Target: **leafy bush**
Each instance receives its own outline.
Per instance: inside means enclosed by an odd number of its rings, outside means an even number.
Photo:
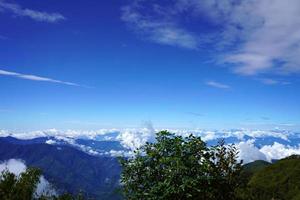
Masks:
[[[0,199],[5,200],[28,200],[33,198],[37,184],[38,184],[41,173],[41,171],[35,168],[28,168],[25,172],[21,173],[19,177],[8,171],[4,171],[0,176]]]
[[[121,159],[121,164],[123,168],[121,179],[123,186],[123,193],[126,199],[136,200],[145,199],[199,199],[208,200],[212,199],[225,200],[235,199],[235,189],[239,184],[239,176],[241,169],[241,163],[237,161],[237,151],[234,146],[225,146],[223,140],[216,147],[207,147],[200,137],[196,137],[192,135],[188,137],[177,136],[166,131],[162,131],[157,134],[155,143],[147,143],[136,151],[134,157],[127,159]]]
[[[0,199],[3,200],[83,200],[84,198],[80,192],[77,196],[73,196],[70,194],[66,193],[59,196],[50,195],[42,195],[38,196],[35,192],[40,179],[41,174],[41,170],[34,168],[29,168],[18,176],[17,176],[7,170],[3,171],[0,175]]]

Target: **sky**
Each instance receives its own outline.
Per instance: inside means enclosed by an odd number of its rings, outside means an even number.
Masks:
[[[299,81],[300,63],[300,2],[296,0],[222,0],[168,0],[164,1],[154,0],[112,0],[108,1],[80,0],[71,3],[67,0],[0,0],[0,129],[17,130],[30,130],[55,128],[64,129],[89,129],[138,127],[145,122],[151,122],[156,128],[188,128],[221,129],[247,128],[258,129],[281,129],[300,130],[300,85]]]

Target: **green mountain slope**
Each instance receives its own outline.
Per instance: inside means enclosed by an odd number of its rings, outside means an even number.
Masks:
[[[244,165],[244,171],[246,172],[253,173],[258,172],[258,171],[263,169],[268,166],[272,164],[266,161],[261,160],[257,160],[257,161],[252,162]]]
[[[273,164],[268,165],[263,167],[262,163],[258,164],[260,165],[253,164],[252,167],[253,170],[258,170],[254,174],[250,179],[246,187],[243,191],[243,199],[247,199],[266,200],[270,199],[287,200],[300,200],[300,156],[290,156],[290,157],[280,160]]]
[[[110,157],[97,157],[89,155],[72,147],[66,146],[57,146],[45,144],[14,144],[0,138],[0,160],[7,160],[12,158],[24,160],[27,166],[40,168],[42,171],[46,179],[55,186],[58,191],[60,190],[69,192],[74,194],[83,191],[87,196],[99,199],[118,199],[119,195],[115,193],[115,189],[119,187],[119,178],[121,169],[119,163],[116,158]]]

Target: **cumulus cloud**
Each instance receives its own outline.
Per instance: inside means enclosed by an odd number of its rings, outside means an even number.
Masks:
[[[8,12],[20,17],[28,17],[36,21],[52,23],[58,22],[66,19],[62,14],[58,13],[50,13],[38,11],[26,8],[22,8],[19,4],[11,3],[9,3],[3,0],[0,0],[0,12]]]
[[[267,158],[265,154],[261,152],[258,148],[254,146],[254,141],[252,140],[247,140],[249,141],[244,141],[237,144],[237,148],[239,151],[239,155],[238,155],[240,160],[243,160],[243,163],[247,163],[252,162],[256,160],[267,160]]]
[[[207,81],[205,84],[209,86],[221,89],[229,89],[232,88],[228,85],[224,84],[214,81]]]
[[[134,150],[137,148],[138,148],[147,142],[155,140],[154,139],[155,131],[153,127],[151,122],[145,122],[145,128],[144,128],[140,130],[126,130],[122,132],[118,135],[117,139],[121,141],[122,144],[127,148]]]
[[[247,0],[243,1],[227,0],[173,0],[168,4],[158,1],[134,0],[122,9],[122,20],[128,24],[139,36],[161,44],[176,46],[192,49],[201,49],[215,51],[216,57],[221,57],[217,60],[230,65],[235,73],[245,75],[256,75],[262,73],[278,73],[291,74],[300,72],[300,60],[299,56],[300,50],[300,20],[298,16],[300,12],[300,2],[297,0]],[[203,23],[211,25],[208,27],[201,27]],[[190,24],[198,24],[200,27],[196,27]]]
[[[275,159],[276,160],[285,158],[292,155],[300,155],[300,145],[296,147],[292,147],[288,145],[284,145],[277,142],[275,142],[271,145],[266,145],[262,146],[259,150],[258,148],[254,146],[254,140],[247,140],[249,141],[244,141],[239,143],[236,145],[239,151],[239,159],[243,160],[245,164],[246,163],[252,162],[256,160],[262,160],[270,162]]]
[[[16,159],[10,159],[1,163],[0,164],[0,172],[5,171],[3,170],[7,170],[9,171],[17,176],[18,176],[23,172],[25,172],[26,168],[27,168],[23,161]]]
[[[17,159],[11,159],[1,162],[0,163],[0,173],[1,173],[5,170],[7,170],[12,173],[18,176],[22,173],[26,171],[27,168],[24,161]],[[55,190],[53,189],[51,185],[44,177],[45,176],[41,176],[35,192],[37,197],[43,194],[55,195],[57,194]]]
[[[24,79],[34,81],[50,82],[54,83],[67,85],[74,86],[82,86],[80,85],[75,83],[63,81],[50,78],[44,77],[33,75],[23,74],[9,71],[3,70],[0,69],[0,75],[6,76],[10,76],[12,77]]]
[[[293,147],[286,145],[286,146],[275,141],[273,145],[267,145],[263,146],[260,150],[262,152],[266,155],[268,161],[270,161],[273,159],[280,159],[296,154],[300,155],[300,145],[297,147]]]

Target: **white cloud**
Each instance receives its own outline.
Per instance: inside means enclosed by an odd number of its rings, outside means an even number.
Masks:
[[[245,129],[244,134],[250,135],[249,136],[257,138],[260,137],[270,137],[268,136],[280,138],[284,140],[288,141],[288,136],[290,136],[295,133],[293,133],[286,131],[282,130],[282,131],[271,130],[269,131],[263,130],[246,130]]]
[[[265,154],[261,152],[258,148],[253,145],[254,141],[252,140],[247,140],[249,141],[244,141],[237,144],[237,148],[239,151],[239,155],[238,155],[240,160],[243,160],[243,163],[247,163],[252,162],[256,160],[267,160],[267,158]]]
[[[217,132],[211,131],[206,131],[205,134],[204,133],[201,137],[202,140],[206,142],[207,141],[213,140],[218,138],[219,136],[215,133]]]
[[[232,88],[228,85],[214,81],[207,81],[205,84],[209,86],[221,89],[229,89]]]
[[[63,81],[40,76],[32,75],[23,74],[14,72],[3,70],[0,69],[0,75],[9,76],[17,78],[19,78],[34,81],[50,82],[54,83],[67,85],[74,86],[82,86],[80,85],[75,83]]]
[[[235,73],[245,75],[256,75],[262,73],[291,74],[300,72],[300,20],[299,16],[300,10],[300,1],[296,0],[246,0],[242,1],[228,0],[173,0],[170,4],[166,4],[161,1],[153,1],[137,0],[122,9],[122,20],[128,24],[141,36],[158,43],[194,49],[202,49],[206,51],[214,51],[219,63],[220,56],[223,63],[227,63]],[[200,26],[203,22],[212,26],[208,28]],[[196,27],[192,24],[198,24],[200,27]]]
[[[291,84],[290,82],[277,80],[269,78],[260,78],[262,79],[257,79],[262,83],[268,85],[287,85]]]
[[[279,73],[291,73],[300,71],[300,60],[298,55],[300,51],[300,21],[298,15],[300,11],[300,2],[296,0],[288,0],[284,1],[278,0],[257,0],[253,1],[244,1],[240,6],[236,8],[237,12],[232,15],[231,20],[242,28],[247,29],[249,26],[248,20],[253,21],[256,19],[255,27],[250,29],[250,35],[244,38],[245,42],[238,50],[227,57],[227,61],[237,65],[236,72],[241,74],[250,75],[271,71]],[[241,16],[241,12],[246,10],[252,10],[246,14],[248,19],[236,20]]]
[[[289,141],[288,137],[295,136],[296,133],[290,131],[280,130],[254,130],[248,129],[226,130],[214,130],[192,129],[154,129],[150,121],[143,124],[143,128],[121,129],[113,129],[85,130],[62,130],[52,129],[32,131],[16,131],[0,130],[0,137],[12,136],[21,139],[31,139],[39,137],[55,137],[55,139],[64,141],[68,143],[74,143],[74,139],[82,138],[91,139],[97,140],[97,137],[100,136],[104,139],[113,140],[118,140],[122,142],[128,146],[134,147],[135,145],[140,146],[144,141],[154,141],[155,133],[162,130],[167,130],[172,133],[186,137],[192,134],[196,136],[200,136],[203,140],[208,141],[220,138],[236,137],[242,141],[245,135],[255,138],[266,137],[273,137],[280,138],[284,140]],[[115,136],[109,135],[112,133],[116,133]]]
[[[215,10],[215,15],[220,22],[224,24],[224,30],[223,35],[229,35],[234,38],[234,41],[238,41],[240,45],[236,47],[234,51],[225,57],[225,61],[235,65],[234,71],[239,74],[248,75],[254,75],[260,73],[270,72],[275,73],[294,73],[300,71],[300,60],[298,55],[300,51],[300,21],[298,14],[300,11],[300,2],[296,0],[288,0],[284,1],[278,0],[247,0],[233,3],[233,0],[226,0],[224,1],[215,1],[209,6],[207,10]]]
[[[155,131],[153,127],[151,122],[145,122],[145,128],[144,128],[140,130],[126,130],[120,133],[116,139],[120,140],[123,145],[127,148],[132,149],[130,150],[135,150],[135,149],[140,147],[147,142],[152,141],[154,141],[155,133]]]
[[[25,132],[15,132],[0,130],[0,137],[11,136],[21,139],[30,139],[40,137],[54,137],[54,139],[48,140],[46,143],[54,144],[67,143],[74,146],[91,155],[101,155],[120,156],[118,155],[133,156],[132,151],[146,143],[155,141],[155,133],[161,130],[167,130],[174,134],[186,137],[192,134],[196,136],[200,136],[203,141],[208,142],[214,141],[221,138],[231,138],[234,143],[236,143],[237,147],[240,151],[239,158],[244,160],[244,164],[258,159],[262,160],[271,161],[271,159],[280,159],[295,154],[300,154],[300,145],[295,147],[294,139],[300,138],[300,136],[295,132],[280,130],[253,130],[249,129],[227,130],[214,130],[192,129],[154,129],[151,122],[147,122],[142,126],[145,128],[119,129],[103,129],[90,131],[74,130],[68,130],[62,131],[54,129]],[[101,136],[102,140],[108,137],[109,141],[118,141],[129,150],[116,151],[114,150],[106,152],[99,152],[91,147],[77,144],[75,139],[82,138],[96,140]],[[271,146],[269,143],[274,138],[284,140],[286,144],[291,144],[291,146],[281,144],[274,141]],[[260,146],[255,146],[257,139],[261,140]],[[268,142],[267,146],[264,142]],[[253,139],[246,139],[250,137]],[[115,133],[112,136],[111,133]]]
[[[241,159],[246,163],[252,162],[256,160],[264,160],[270,162],[274,159],[276,160],[285,158],[292,155],[300,155],[300,143],[297,147],[293,147],[286,145],[281,144],[277,142],[275,142],[271,145],[266,145],[262,146],[259,150],[256,146],[255,148],[254,144],[255,140],[250,140],[246,141],[243,141],[237,144],[237,147],[239,151],[239,159]]]
[[[9,3],[3,0],[0,0],[0,12],[9,12],[15,15],[16,16],[24,17],[28,17],[36,21],[44,22],[53,23],[67,19],[64,16],[59,13],[50,13],[38,11],[26,8],[22,8],[20,5],[13,3]]]
[[[277,80],[266,78],[262,78],[264,79],[260,79],[261,82],[267,85],[275,85],[279,83]]]
[[[108,155],[113,157],[117,157],[121,156],[130,157],[134,156],[134,155],[133,151],[122,151],[110,150],[109,152],[105,152],[105,155]]]
[[[197,38],[193,33],[186,30],[177,25],[173,20],[166,19],[163,14],[157,4],[155,9],[154,7],[154,12],[162,17],[158,19],[153,18],[149,15],[147,16],[140,10],[142,5],[136,2],[131,5],[126,6],[122,8],[122,15],[121,19],[125,22],[139,34],[143,36],[147,39],[157,43],[173,46],[176,46],[189,49],[196,49],[198,44]]]
[[[270,161],[273,159],[281,159],[295,154],[300,155],[300,143],[298,147],[296,147],[286,146],[275,141],[273,145],[267,145],[263,146],[260,150],[262,152],[266,155],[268,161]]]
[[[56,144],[56,141],[51,139],[48,140],[44,143],[48,144],[53,145],[51,144]]]
[[[0,172],[1,172],[7,169],[9,171],[17,176],[18,176],[23,172],[25,172],[26,168],[26,166],[23,161],[15,159],[10,159],[1,163],[0,164]]]
[[[41,176],[39,182],[35,191],[35,196],[38,197],[44,195],[52,196],[56,196],[58,195],[56,191],[50,183],[46,180],[44,176]]]

